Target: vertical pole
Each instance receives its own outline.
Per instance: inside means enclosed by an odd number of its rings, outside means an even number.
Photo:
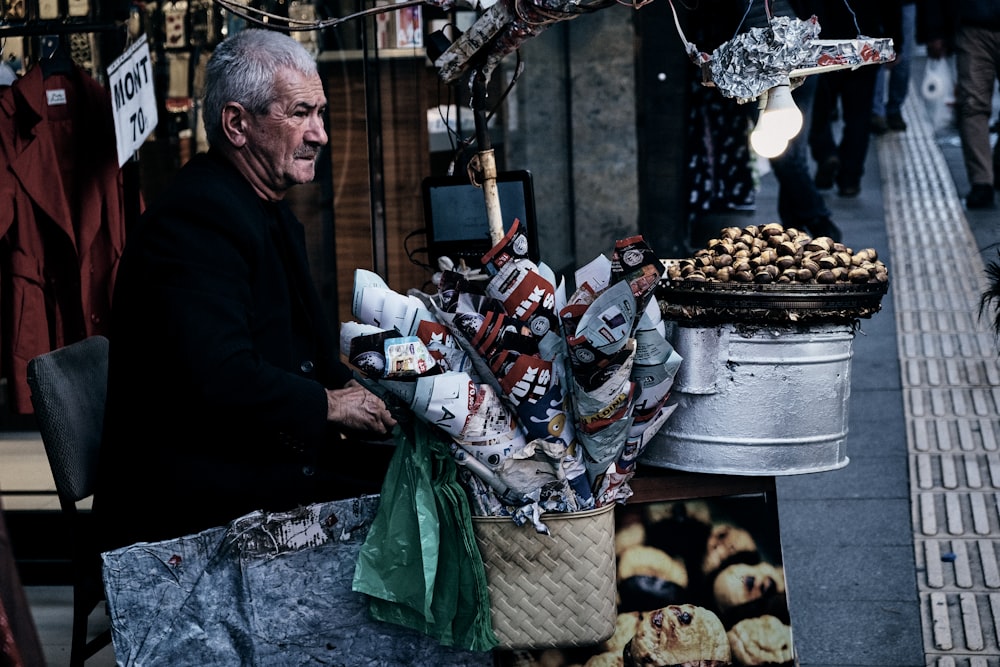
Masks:
[[[473,83],[473,105],[477,142],[479,149],[478,156],[479,166],[481,170],[481,180],[491,241],[494,246],[501,241],[504,235],[502,215],[496,181],[497,173],[494,152],[491,145],[487,123],[486,110],[486,80],[482,72],[478,71],[474,74]]]

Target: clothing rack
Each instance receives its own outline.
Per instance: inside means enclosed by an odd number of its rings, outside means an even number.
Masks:
[[[111,32],[124,29],[126,24],[122,22],[80,22],[54,21],[35,21],[12,24],[0,24],[0,38],[6,37],[60,35],[83,33]]]
[[[34,20],[17,23],[0,23],[0,47],[2,47],[2,40],[8,37],[31,37],[62,36],[74,34],[101,33],[123,32],[127,30],[127,23],[123,21],[83,21],[58,19],[60,20]],[[126,192],[129,198],[127,205],[129,222],[138,218],[142,207],[138,171],[132,160],[125,168],[123,172],[126,183]]]

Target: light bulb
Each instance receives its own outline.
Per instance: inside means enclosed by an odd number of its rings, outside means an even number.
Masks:
[[[790,84],[782,84],[773,88],[769,91],[767,104],[764,113],[774,118],[780,131],[784,133],[786,138],[790,140],[796,136],[802,128],[803,122],[802,114],[795,104],[790,91]]]
[[[762,157],[770,159],[781,155],[786,149],[788,145],[788,141],[777,128],[767,126],[770,125],[762,120],[757,125],[750,136],[750,142],[755,153]]]
[[[750,137],[751,146],[758,155],[767,158],[777,157],[786,150],[789,141],[801,131],[803,120],[802,115],[791,96],[790,84],[785,83],[770,89],[761,100],[762,108],[755,127]]]

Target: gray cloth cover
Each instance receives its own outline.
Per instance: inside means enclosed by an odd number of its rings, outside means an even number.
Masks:
[[[117,664],[126,666],[239,665],[292,667],[297,665],[382,666],[488,667],[493,664],[492,654],[454,650],[408,628],[374,621],[369,617],[367,597],[351,590],[356,560],[378,507],[378,495],[307,506],[291,512],[277,514],[251,513],[226,526],[159,543],[140,543],[102,554],[104,579]]]

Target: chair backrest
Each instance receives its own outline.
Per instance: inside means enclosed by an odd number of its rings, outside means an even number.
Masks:
[[[109,340],[102,336],[93,336],[41,355],[29,361],[27,369],[27,380],[38,425],[61,504],[74,503],[93,494],[103,427],[107,382]]]

